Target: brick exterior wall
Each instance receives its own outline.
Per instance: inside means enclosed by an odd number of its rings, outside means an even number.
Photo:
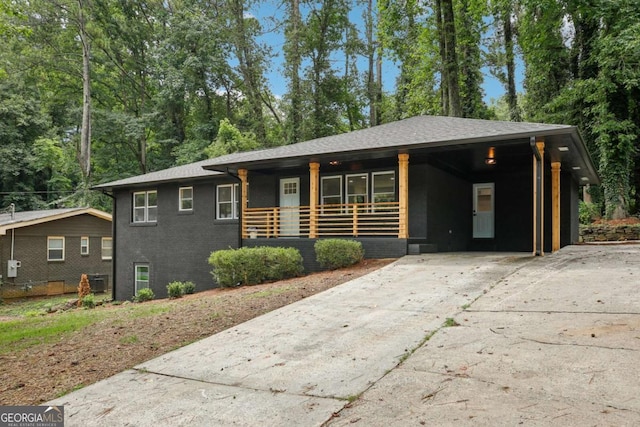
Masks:
[[[156,223],[136,224],[132,223],[132,195],[134,190],[123,190],[116,192],[116,206],[114,218],[116,225],[115,253],[117,257],[115,277],[116,283],[115,299],[120,300],[129,300],[135,295],[135,264],[149,265],[150,285],[157,299],[167,297],[166,285],[173,281],[193,281],[196,285],[196,292],[215,287],[208,260],[211,251],[238,247],[239,237],[239,220],[216,220],[216,185],[234,183],[238,182],[228,177],[208,181],[175,183],[140,188],[135,191],[158,190],[158,210]],[[184,186],[193,186],[193,210],[189,212],[179,212],[179,188]]]
[[[5,298],[42,295],[64,292],[75,292],[82,274],[108,276],[104,287],[108,290],[111,280],[111,260],[103,260],[101,254],[101,245],[102,237],[111,237],[112,229],[111,222],[88,214],[61,219],[15,230],[14,259],[20,261],[21,265],[18,269],[18,276],[14,278],[7,278],[7,262],[10,258],[11,244],[11,231],[0,237],[0,269],[3,284],[0,288],[0,295]],[[47,240],[48,236],[65,237],[65,248],[64,261],[47,261]],[[80,255],[80,241],[83,236],[89,237],[89,255]],[[63,288],[56,286],[48,286],[48,282],[64,282]]]

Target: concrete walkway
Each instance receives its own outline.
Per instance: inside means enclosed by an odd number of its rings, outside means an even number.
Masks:
[[[408,256],[376,272],[288,306],[168,354],[49,403],[65,406],[66,426],[233,426],[399,425],[640,425],[640,245],[621,246],[571,247],[545,258],[533,258],[524,254],[432,254]],[[461,325],[448,327],[450,318]]]

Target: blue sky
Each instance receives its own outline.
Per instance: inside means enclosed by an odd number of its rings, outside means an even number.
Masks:
[[[275,21],[282,18],[284,6],[276,0],[270,0],[259,4],[260,8],[250,11],[251,15],[259,19],[265,32],[261,41],[270,47],[274,56],[266,76],[269,82],[272,93],[277,96],[283,96],[287,90],[287,81],[283,74],[282,66],[284,59],[283,47],[284,41],[283,31],[277,28]],[[504,86],[489,73],[488,69],[483,69],[484,80],[483,87],[485,94],[484,99],[488,104],[491,98],[497,99],[505,93]],[[389,60],[383,60],[383,87],[385,91],[390,92],[394,90],[396,78],[398,74],[398,66]],[[353,9],[349,15],[349,19],[357,25],[363,28],[362,9]],[[516,68],[516,83],[518,90],[522,91],[523,73],[521,62]],[[367,69],[367,59],[363,57],[358,65],[361,72]]]

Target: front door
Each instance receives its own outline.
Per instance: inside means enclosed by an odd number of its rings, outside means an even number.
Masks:
[[[284,237],[295,237],[299,236],[300,230],[300,213],[299,209],[300,203],[300,178],[287,178],[280,180],[280,235]]]
[[[494,238],[494,183],[483,183],[481,184],[473,184],[473,238]]]

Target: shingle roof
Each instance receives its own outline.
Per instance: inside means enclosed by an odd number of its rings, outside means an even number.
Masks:
[[[96,209],[88,208],[67,208],[65,209],[56,209],[32,211],[15,212],[14,217],[9,213],[4,213],[0,214],[0,235],[6,234],[6,230],[23,227],[84,214],[89,214],[106,220],[111,221],[111,215],[105,212]]]
[[[545,136],[549,142],[553,137],[557,139],[556,144],[565,138],[572,140],[578,149],[578,155],[586,165],[593,182],[597,182],[597,174],[575,126],[520,122],[511,122],[436,116],[417,116],[411,118],[351,132],[273,148],[231,154],[198,162],[98,185],[93,188],[104,189],[214,176],[229,168],[233,170],[251,164],[267,164],[272,161],[274,167],[283,166],[277,160],[294,159],[303,159],[307,161],[315,157],[329,156],[333,154],[341,154],[423,148],[528,139],[533,136]]]
[[[210,164],[215,159],[209,159],[189,164],[131,177],[111,182],[100,184],[93,187],[95,189],[130,186],[140,184],[156,183],[184,179],[190,179],[220,175],[220,172],[203,169],[203,166]]]
[[[564,125],[553,125],[536,123],[496,121],[439,116],[418,116],[402,120],[352,132],[315,139],[295,144],[262,150],[230,154],[212,159],[207,166],[216,166],[286,158],[318,155],[356,151],[434,145],[445,145],[451,143],[471,143],[483,140],[501,140],[522,138],[560,133],[569,133],[576,132],[575,127]]]

